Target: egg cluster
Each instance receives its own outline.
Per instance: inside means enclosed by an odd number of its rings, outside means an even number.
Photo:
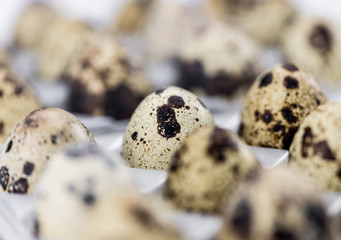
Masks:
[[[327,102],[331,92],[324,90],[331,83],[336,92],[340,86],[341,38],[339,28],[326,20],[302,15],[288,0],[210,0],[202,1],[132,0],[123,2],[113,21],[102,26],[96,21],[71,18],[43,3],[33,3],[23,10],[16,23],[11,48],[0,50],[0,142],[3,146],[0,156],[0,192],[5,198],[14,194],[24,194],[35,201],[31,233],[40,239],[72,239],[76,240],[113,239],[164,239],[168,240],[196,239],[200,237],[189,237],[188,218],[206,220],[212,217],[220,221],[210,239],[225,240],[328,240],[340,238],[330,216],[331,208],[327,209],[321,197],[324,192],[341,192],[341,102]],[[284,154],[274,169],[266,169],[265,159],[268,152],[272,162],[278,152]],[[79,119],[106,121],[111,127],[97,126],[88,129]],[[65,98],[60,99],[60,106],[55,106],[44,99],[62,98],[61,94],[55,97],[56,87],[62,87]],[[146,190],[139,185],[155,182],[155,188]],[[286,155],[288,163],[283,160]]]

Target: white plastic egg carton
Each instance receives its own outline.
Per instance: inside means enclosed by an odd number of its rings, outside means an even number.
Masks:
[[[32,226],[32,220],[34,204],[34,198],[30,196],[2,193],[0,196],[0,240],[36,240],[30,232],[30,226]],[[93,134],[98,145],[106,151],[116,153],[120,152],[125,128],[127,121],[116,121],[107,117],[97,117],[95,118],[83,115],[77,115],[81,120],[89,129]],[[176,211],[173,218],[174,222],[178,228],[188,240],[206,240],[211,239],[221,226],[222,222],[221,217],[214,215],[208,215]],[[128,168],[129,172],[134,182],[141,193],[146,194],[155,194],[160,196],[167,177],[167,171]],[[263,168],[268,169],[287,164],[289,156],[288,151],[275,149],[255,147],[251,147]],[[323,194],[323,198],[327,207],[328,216],[333,220],[333,224],[335,231],[340,228],[341,216],[341,194]],[[237,130],[239,119],[239,111],[231,111],[224,113],[214,114],[215,121],[220,127],[228,128],[233,131]],[[340,240],[340,238],[335,237],[334,240]]]

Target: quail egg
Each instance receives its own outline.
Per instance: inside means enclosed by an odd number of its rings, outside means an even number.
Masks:
[[[308,69],[317,77],[332,82],[339,82],[341,78],[341,70],[339,66],[341,59],[341,36],[340,29],[336,26],[324,19],[304,16],[296,19],[292,26],[285,31],[282,40],[283,50],[288,59]]]
[[[152,93],[145,98],[135,110],[129,122],[124,136],[122,154],[126,162],[132,167],[138,168],[157,169],[167,170],[169,166],[172,156],[177,148],[189,134],[191,132],[196,129],[206,125],[213,124],[213,120],[209,111],[196,95],[178,87],[171,86],[158,90]]]
[[[286,64],[278,65],[262,73],[255,81],[249,90],[244,103],[239,131],[240,136],[249,144],[257,146],[274,148],[289,149],[292,140],[300,124],[307,115],[319,105],[326,102],[326,98],[319,86],[312,76],[304,70],[293,64]]]
[[[295,136],[292,144],[290,148],[290,166],[297,169],[314,179],[316,185],[320,190],[329,191],[341,192],[341,145],[339,139],[341,139],[341,125],[340,121],[341,115],[340,111],[341,103],[339,102],[329,102],[320,106],[312,112],[305,118]]]
[[[111,157],[99,150],[98,146],[91,144],[72,144],[60,152],[54,155],[44,171],[36,192],[36,235],[45,239],[80,239],[84,240],[103,239],[152,239],[182,239],[180,235],[169,220],[169,216],[165,206],[152,198],[149,198],[138,193],[120,160],[119,156]]]
[[[330,240],[328,225],[328,221],[322,199],[304,179],[284,168],[282,169],[264,170],[262,174],[255,175],[247,181],[245,185],[241,187],[227,204],[223,204],[224,212],[224,222],[218,234],[214,239],[221,240],[235,240],[260,239],[264,240],[277,239],[324,240]]]
[[[17,25],[15,31],[15,42],[19,47],[26,48],[34,48],[38,47],[41,42],[44,35],[53,22],[58,18],[57,14],[48,6],[40,2],[35,2],[27,7],[23,12],[18,20]]]
[[[87,45],[91,38],[92,32],[90,28],[85,24],[79,21],[64,19],[59,19],[54,21],[44,35],[44,36],[38,49],[38,73],[43,80],[52,81],[58,80],[63,75],[66,68],[83,47]]]
[[[129,118],[134,110],[147,94],[151,93],[153,89],[144,73],[140,64],[128,52],[116,39],[110,36],[102,34],[97,34],[92,40],[78,55],[70,64],[66,73],[66,76],[69,81],[71,88],[69,103],[71,111],[95,115],[106,115],[114,117],[116,119],[124,119]]]
[[[33,111],[20,121],[11,132],[5,143],[3,150],[0,156],[0,192],[23,193],[31,194],[46,163],[54,153],[65,146],[66,144],[78,141],[86,141],[90,142],[94,141],[92,135],[78,119],[70,113],[58,108],[44,108]]]
[[[248,174],[252,174],[260,168],[259,164],[249,147],[234,134],[224,129],[219,128],[215,126],[204,126],[191,133],[182,143],[180,147],[173,156],[168,173],[168,177],[165,188],[164,196],[172,202],[176,207],[190,211],[207,212],[217,212],[220,208],[223,197],[230,196],[237,187],[244,179]]]
[[[218,95],[226,97],[235,97],[245,93],[260,72],[260,67],[258,63],[260,56],[260,49],[258,45],[243,32],[230,24],[225,24],[215,21],[211,21],[204,24],[188,37],[182,47],[178,57],[178,67],[179,75],[177,84],[182,87],[194,91],[198,89],[209,95]]]
[[[37,109],[41,107],[41,105],[31,88],[25,81],[15,74],[9,70],[4,68],[0,68],[0,106],[1,104],[0,113],[0,142],[3,143],[5,142],[10,132],[20,120],[32,111]]]

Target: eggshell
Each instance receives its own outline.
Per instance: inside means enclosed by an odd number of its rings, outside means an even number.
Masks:
[[[124,138],[122,153],[123,157],[131,167],[142,168],[167,170],[169,166],[171,158],[177,148],[190,132],[205,125],[213,124],[213,120],[209,111],[203,104],[197,96],[185,90],[178,87],[171,86],[157,91],[149,95],[142,101],[133,114],[127,127]]]
[[[79,141],[94,142],[92,135],[82,123],[72,114],[57,108],[43,108],[34,111],[29,114],[19,122],[15,128],[11,132],[5,143],[3,150],[0,156],[0,192],[26,193],[31,194],[46,163],[54,153],[61,149],[69,143]]]

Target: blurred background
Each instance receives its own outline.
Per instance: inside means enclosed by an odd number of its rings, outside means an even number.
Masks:
[[[177,85],[202,96],[211,110],[227,108],[223,103],[242,100],[248,88],[255,78],[265,70],[284,62],[291,62],[307,70],[319,81],[330,100],[339,100],[340,93],[341,71],[338,66],[341,59],[341,17],[339,11],[341,4],[338,0],[321,1],[317,0],[244,0],[240,1],[230,0],[101,0],[92,1],[44,0],[39,1],[23,0],[2,0],[0,11],[0,46],[10,55],[12,68],[18,74],[31,83],[43,105],[62,107],[74,112],[95,115],[108,115],[116,119],[127,119],[140,101],[150,92],[166,85]],[[91,99],[94,103],[83,107],[74,101],[89,103]],[[115,96],[127,105],[122,106],[112,103],[117,100]],[[100,52],[97,57],[92,56],[94,51]],[[126,64],[121,62],[123,54]],[[122,75],[116,75],[117,71],[122,71]],[[96,90],[96,101],[92,100]],[[81,64],[89,60],[90,64]],[[80,66],[92,66],[85,69]],[[121,115],[117,114],[126,111]]]
[[[103,26],[110,22],[128,0],[102,0],[90,1],[74,0],[70,1],[66,0],[41,0],[41,2],[45,3],[55,8],[59,12],[67,16],[79,18],[91,23],[101,25]],[[16,22],[20,14],[30,3],[35,2],[32,0],[1,0],[0,17],[0,30],[1,28],[0,43],[1,46],[7,46],[11,44],[13,37],[13,33]],[[294,5],[302,12],[324,17],[333,21],[340,25],[341,25],[341,16],[339,13],[341,6],[341,2],[337,0],[328,0],[324,1],[318,0],[286,0]],[[200,2],[204,0],[172,0],[184,3],[189,2]]]

